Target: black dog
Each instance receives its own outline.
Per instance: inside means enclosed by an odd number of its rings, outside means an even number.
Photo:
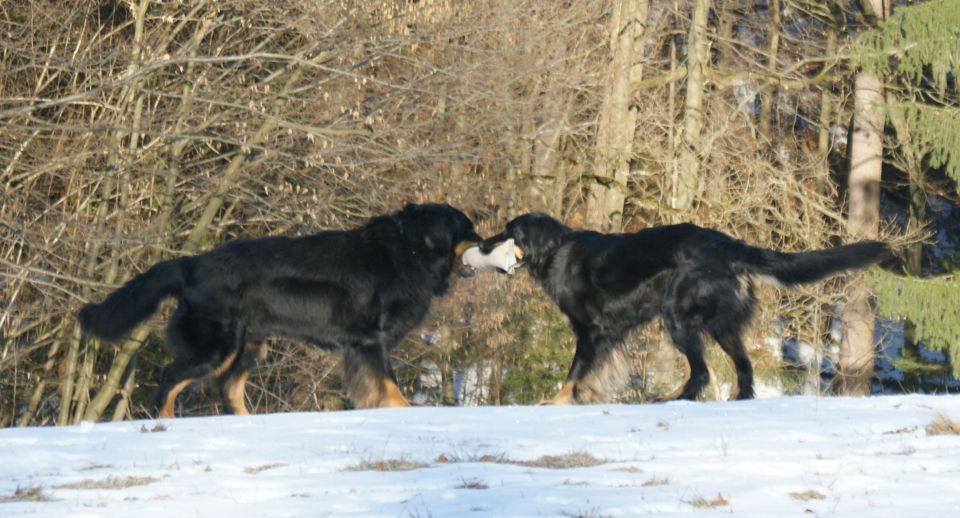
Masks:
[[[111,294],[103,303],[86,305],[78,315],[83,331],[105,340],[117,341],[157,310],[159,302],[170,295],[179,301],[167,328],[167,341],[175,353],[175,360],[163,369],[156,400],[160,417],[172,417],[177,394],[193,382],[208,378],[218,379],[225,407],[235,414],[247,414],[242,391],[248,374],[264,347],[255,343],[274,337],[297,339],[326,348],[345,350],[345,382],[356,408],[409,405],[398,390],[387,354],[427,313],[433,297],[444,294],[463,251],[480,240],[469,217],[445,204],[408,205],[397,213],[373,218],[364,226],[348,231],[330,231],[304,237],[268,237],[232,241],[210,252],[158,263]]]
[[[844,270],[864,267],[882,259],[889,253],[886,245],[878,242],[863,242],[813,252],[785,253],[753,247],[719,232],[689,224],[656,227],[629,234],[610,234],[573,230],[545,214],[534,213],[521,216],[508,223],[504,232],[483,242],[480,250],[487,252],[506,239],[513,238],[531,275],[568,317],[577,339],[575,356],[564,386],[551,402],[560,404],[602,402],[617,369],[623,370],[618,347],[630,330],[660,316],[676,347],[687,357],[691,375],[678,397],[694,400],[709,380],[701,335],[711,335],[733,360],[737,373],[740,400],[754,397],[752,367],[740,336],[751,318],[756,300],[750,275],[784,286],[812,282]]]

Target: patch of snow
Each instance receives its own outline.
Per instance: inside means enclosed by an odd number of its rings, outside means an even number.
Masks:
[[[960,421],[960,396],[905,395],[858,398],[779,397],[740,402],[680,402],[640,405],[474,407],[415,408],[172,419],[154,433],[154,421],[87,424],[73,427],[0,429],[0,509],[4,516],[494,516],[635,516],[647,513],[720,515],[957,516],[960,512],[955,483],[960,475],[960,435],[928,435],[924,428],[939,415]],[[47,501],[14,501],[16,489],[36,489]],[[561,467],[556,459],[574,459]]]

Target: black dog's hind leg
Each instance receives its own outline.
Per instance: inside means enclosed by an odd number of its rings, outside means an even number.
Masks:
[[[738,390],[737,399],[750,399],[754,397],[753,372],[751,362],[741,337],[752,317],[756,299],[752,279],[732,276],[716,284],[715,310],[712,317],[705,323],[708,331],[734,363],[737,375]]]
[[[686,327],[686,323],[681,319],[667,313],[664,316],[664,324],[676,348],[685,355],[689,367],[690,375],[678,397],[680,399],[695,400],[703,388],[709,381],[709,372],[704,357],[704,348],[699,329]]]
[[[622,385],[627,375],[626,361],[615,340],[581,324],[572,323],[577,339],[576,352],[565,382],[556,396],[549,400],[544,400],[539,404],[583,404],[607,402],[610,392]]]
[[[344,384],[351,400],[356,408],[401,407],[411,405],[404,397],[397,386],[395,374],[389,364],[389,358],[387,348],[379,345],[356,345],[344,348]]]
[[[733,361],[738,376],[738,399],[749,399],[753,397],[753,369],[740,335],[752,316],[755,299],[753,288],[748,279],[741,279],[731,270],[689,271],[680,273],[673,279],[666,293],[662,314],[664,324],[677,348],[686,356],[689,367],[689,378],[677,398],[695,400],[702,389],[709,381],[709,373],[704,358],[703,335],[709,333]]]
[[[720,345],[723,350],[730,356],[734,364],[737,374],[738,390],[737,399],[752,399],[754,396],[752,365],[744,345],[738,333],[726,333],[724,334],[713,334],[713,336]]]

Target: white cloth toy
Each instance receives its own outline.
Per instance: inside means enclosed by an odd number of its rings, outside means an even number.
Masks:
[[[522,253],[519,248],[515,246],[514,239],[511,238],[506,240],[493,249],[489,254],[483,254],[478,246],[472,247],[463,252],[461,259],[463,263],[477,269],[496,268],[508,274],[512,274],[515,269],[520,266],[519,260],[522,259]]]

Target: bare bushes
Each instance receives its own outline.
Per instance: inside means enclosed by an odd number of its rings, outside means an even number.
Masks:
[[[120,344],[106,345],[79,336],[74,311],[160,259],[197,251],[233,237],[347,227],[409,201],[446,201],[464,209],[491,234],[508,218],[530,210],[548,210],[576,226],[583,223],[584,194],[590,185],[600,102],[607,78],[609,5],[605,2],[453,2],[226,1],[222,2],[18,1],[0,6],[0,317],[0,425],[70,423],[79,420],[144,416],[158,367],[167,360],[157,319]],[[633,95],[638,124],[624,212],[625,230],[683,218],[727,231],[756,244],[791,250],[823,246],[839,233],[835,194],[805,173],[824,160],[825,153],[809,146],[813,134],[782,121],[761,139],[756,134],[756,116],[732,95],[731,80],[715,80],[707,96],[700,195],[693,211],[678,216],[663,208],[678,154],[679,70],[687,13],[674,5],[653,2],[644,39],[645,80]],[[437,402],[465,401],[452,382],[471,370],[476,403],[535,402],[565,375],[573,339],[555,310],[522,272],[510,279],[490,275],[458,284],[396,356],[407,390],[421,389],[424,372],[441,372]],[[251,380],[248,396],[256,412],[340,407],[334,358],[316,349],[278,343]],[[716,47],[731,57],[714,74],[769,67],[742,43],[721,40]],[[768,301],[805,308],[829,307],[829,286],[784,298],[768,293]],[[184,399],[188,413],[216,413],[218,403],[201,392]],[[823,331],[818,317],[801,316],[796,329],[814,338]],[[794,99],[818,98],[819,91],[798,84]],[[805,76],[795,69],[786,79],[801,83]]]

